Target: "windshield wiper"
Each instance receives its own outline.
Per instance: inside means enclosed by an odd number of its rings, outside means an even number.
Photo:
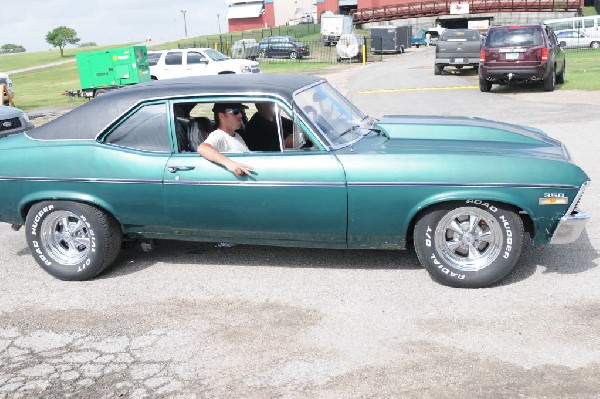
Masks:
[[[359,124],[354,125],[340,134],[337,138],[340,138],[349,133],[361,128],[366,130],[366,132],[361,136],[365,136],[371,132],[381,133],[381,129],[380,129],[373,127],[375,124],[374,120],[370,127],[363,127]],[[360,121],[364,121],[367,117],[365,117]]]
[[[352,132],[357,129],[361,128],[361,126],[357,124],[353,126],[341,133],[338,137],[338,139],[351,132]]]

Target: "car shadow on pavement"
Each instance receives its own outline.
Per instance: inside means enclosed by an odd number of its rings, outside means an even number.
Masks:
[[[542,82],[523,83],[519,82],[514,82],[509,84],[499,85],[494,84],[492,87],[491,93],[506,94],[539,93],[553,93],[544,91],[543,84]],[[555,90],[559,90],[559,86],[557,86]]]
[[[422,268],[413,250],[400,251],[394,250],[346,250],[302,248],[291,248],[220,243],[193,243],[164,240],[156,240],[154,249],[150,252],[144,252],[138,247],[130,246],[122,250],[115,264],[96,278],[111,278],[134,273],[154,266],[159,263],[191,265],[211,265],[252,266],[296,268],[357,269],[400,269],[413,270]]]
[[[447,67],[442,70],[442,75],[447,75],[468,76],[478,76],[478,72],[473,68],[470,67],[457,69],[458,68]]]
[[[504,279],[493,286],[503,286],[512,284],[527,279],[536,273],[539,267],[543,268],[542,274],[556,273],[557,274],[575,274],[584,272],[597,267],[596,260],[600,255],[593,246],[585,229],[581,236],[575,243],[562,245],[532,245],[530,238],[527,238],[520,258],[512,272]]]

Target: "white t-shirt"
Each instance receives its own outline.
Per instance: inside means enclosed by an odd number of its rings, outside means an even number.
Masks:
[[[210,145],[218,151],[223,153],[227,152],[234,153],[245,152],[249,152],[249,150],[243,139],[240,135],[236,133],[235,136],[231,136],[227,133],[219,129],[217,129],[209,134],[204,142]]]

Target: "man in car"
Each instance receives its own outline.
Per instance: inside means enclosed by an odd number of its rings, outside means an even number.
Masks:
[[[249,151],[242,137],[236,131],[242,127],[243,121],[243,110],[249,108],[239,103],[215,103],[212,110],[214,114],[217,129],[210,133],[206,140],[198,146],[198,153],[209,161],[222,165],[228,170],[238,176],[247,175],[251,175],[252,167],[235,161],[223,155],[223,152],[232,152],[236,153]]]
[[[280,151],[280,142],[279,131],[276,120],[275,107],[275,102],[259,102],[255,104],[257,111],[247,124],[242,135],[245,142],[251,151]],[[284,142],[284,148],[290,148],[293,144],[293,139],[292,135],[293,129],[293,125],[292,121],[286,118],[281,118],[281,127],[283,132]]]

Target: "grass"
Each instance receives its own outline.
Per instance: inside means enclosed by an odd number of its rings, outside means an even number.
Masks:
[[[26,53],[6,54],[0,55],[0,71],[5,72],[5,71],[18,70],[35,66],[42,65],[74,59],[76,54],[80,52],[93,51],[124,46],[126,45],[112,45],[110,46],[102,46],[75,48],[70,48],[64,49],[64,57],[60,57],[60,50],[53,50],[38,52]]]
[[[583,7],[582,12],[583,16],[591,16],[596,15],[598,14],[594,6],[585,6],[587,7]]]
[[[600,90],[600,50],[592,50],[587,49],[579,51],[573,50],[566,50],[566,69],[565,84],[557,86],[562,90],[576,89],[579,90]]]
[[[78,98],[72,98],[62,95],[66,90],[80,89],[80,85],[76,62],[11,75],[11,79],[15,88],[15,94],[14,101],[16,106],[24,110],[62,106],[85,102],[86,100]]]

